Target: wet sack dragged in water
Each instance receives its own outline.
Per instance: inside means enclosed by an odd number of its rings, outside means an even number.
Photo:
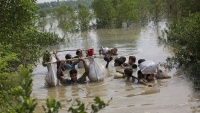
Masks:
[[[103,81],[105,77],[106,71],[104,66],[96,61],[96,58],[95,60],[92,56],[90,59],[89,57],[89,63],[90,61],[89,66],[89,73],[88,77],[91,82],[99,81]]]
[[[151,61],[145,61],[140,64],[139,65],[140,71],[141,69],[142,74],[153,74],[157,72],[157,64],[156,66],[155,62]]]
[[[45,84],[49,86],[55,86],[59,83],[57,77],[57,64],[52,63],[56,61],[55,55],[54,57],[53,53],[50,58],[50,62],[52,62],[47,65],[48,71],[48,72],[45,78],[46,82]]]

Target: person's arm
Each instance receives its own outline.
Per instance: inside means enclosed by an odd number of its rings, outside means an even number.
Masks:
[[[83,58],[78,59],[83,62],[85,71],[81,77],[79,78],[81,82],[85,82],[86,81],[86,77],[89,73],[89,68],[86,62]]]
[[[147,83],[144,79],[140,79],[139,82],[144,85],[150,87],[154,86],[152,85]]]
[[[102,50],[100,48],[99,53],[100,56],[102,54]]]
[[[130,65],[126,63],[122,63],[124,64],[121,64],[121,67],[125,69],[126,67],[130,66]]]
[[[106,63],[106,68],[108,68],[109,62]]]
[[[112,53],[112,55],[118,55],[118,53]]]
[[[112,61],[113,58],[110,56],[105,56],[104,59],[107,63],[106,64],[106,68],[108,68],[109,62]]]
[[[56,52],[53,52],[53,54],[54,54],[57,61],[61,61],[60,60],[58,57]]]
[[[73,61],[71,65],[71,69],[75,69],[75,67],[79,62],[79,60],[74,60],[76,61]]]
[[[125,73],[117,70],[116,72],[123,74],[125,74]]]
[[[60,79],[61,82],[63,82],[64,78],[62,78],[62,70],[61,72],[62,66],[64,63],[65,62],[61,61],[59,66],[57,70],[57,78]]]
[[[121,73],[119,74],[123,74],[122,78],[125,78],[125,73],[117,70],[116,72]]]

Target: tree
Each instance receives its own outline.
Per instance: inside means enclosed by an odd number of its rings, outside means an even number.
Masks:
[[[7,45],[11,45],[12,49],[10,51],[15,53],[21,62],[19,62],[13,63],[13,67],[17,67],[20,63],[24,65],[25,66],[35,63],[40,55],[40,51],[42,47],[47,46],[47,44],[52,44],[56,43],[61,40],[58,36],[52,33],[43,32],[39,32],[36,26],[35,27],[37,20],[37,15],[36,17],[37,11],[36,0],[11,0],[9,1],[0,1],[0,16],[5,17],[1,19],[0,20],[0,43],[5,46],[2,47],[6,50]]]
[[[191,65],[196,64],[200,65],[200,52],[199,54],[200,48],[200,26],[200,13],[193,13],[195,14],[190,14],[189,17],[179,19],[178,21],[175,21],[169,25],[169,29],[170,30],[166,31],[168,40],[169,42],[174,48],[175,58],[174,56],[175,62],[179,64],[179,66],[186,67]],[[175,22],[177,23],[174,23]]]
[[[115,27],[115,20],[116,12],[113,6],[112,0],[94,0],[93,4],[92,2],[92,7],[94,11],[94,13],[96,17],[97,27],[100,28],[110,28]]]
[[[47,13],[43,10],[39,10],[38,13],[39,16],[38,27],[41,27],[43,32],[45,30],[45,26],[47,22],[46,22],[45,18],[47,15]]]
[[[150,0],[149,3],[149,9],[151,20],[155,22],[155,23],[159,22],[159,20],[164,14],[164,7],[165,1],[163,0]]]
[[[47,14],[44,10],[40,9],[42,10],[39,10],[38,15],[39,13],[39,17],[43,19],[44,21],[44,19],[47,15]]]
[[[68,33],[75,32],[77,28],[77,24],[76,21],[77,19],[74,8],[72,7],[68,7],[64,4],[61,4],[56,10],[56,14],[55,12],[56,17],[58,20],[58,27],[59,27],[64,31],[65,35],[68,35]]]
[[[1,1],[0,2],[0,16],[4,18],[1,18],[0,21],[0,29],[1,37],[3,34],[5,40],[10,39],[8,42],[11,40],[13,40],[12,37],[7,37],[4,35],[12,35],[13,31],[15,32],[16,30],[21,31],[22,31],[27,27],[29,27],[33,25],[33,20],[36,16],[35,13],[36,15],[37,8],[36,4],[36,0],[3,0]],[[2,37],[0,38],[2,39]],[[2,42],[2,40],[0,41]]]
[[[132,23],[136,22],[138,17],[137,16],[136,2],[133,0],[124,0],[119,4],[117,6],[117,12],[116,10],[117,14],[117,20],[122,21],[118,23],[121,24],[123,23],[121,22],[125,22],[128,28]],[[121,26],[120,24],[119,26]]]
[[[92,19],[92,15],[89,10],[88,8],[81,4],[79,4],[78,7],[79,8],[78,15],[78,19],[80,26],[81,30],[88,30],[90,26],[89,23],[90,23]]]

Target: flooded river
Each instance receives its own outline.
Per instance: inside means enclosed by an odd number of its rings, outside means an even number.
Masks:
[[[107,70],[109,74],[108,74],[103,82],[95,83],[91,83],[68,86],[46,87],[44,84],[45,80],[44,77],[48,70],[39,63],[38,64],[33,73],[33,88],[32,97],[37,98],[38,105],[36,111],[38,113],[43,113],[42,105],[45,105],[46,98],[50,97],[54,97],[56,100],[61,102],[62,108],[59,113],[66,113],[71,104],[67,102],[68,100],[78,98],[83,102],[87,104],[91,103],[96,96],[98,96],[102,99],[106,101],[112,98],[109,106],[99,112],[104,113],[195,113],[200,112],[200,106],[199,102],[200,97],[199,92],[194,91],[193,84],[187,77],[181,74],[175,69],[173,69],[169,72],[166,72],[173,78],[162,80],[158,80],[153,87],[149,87],[139,84],[135,84],[127,82],[123,79],[114,79],[115,72],[115,68],[112,61],[109,66]],[[118,29],[104,29],[92,30],[88,32],[84,32],[80,34],[78,34],[72,38],[68,39],[62,44],[53,46],[48,48],[50,50],[54,50],[75,49],[79,48],[83,49],[94,48],[96,54],[98,54],[98,51],[101,46],[112,48],[113,47],[117,47],[119,56],[125,56],[128,60],[128,56],[132,55],[136,56],[137,60],[142,59],[152,60],[158,63],[164,63],[166,58],[171,55],[168,49],[165,48],[162,43],[159,42],[158,37],[162,33],[159,31],[165,27],[165,23],[161,22],[159,25],[159,30],[157,29],[151,24],[144,28],[139,27]],[[75,51],[66,52],[58,53],[58,56],[62,59],[64,59],[65,54],[70,53],[75,57]],[[106,62],[102,59],[98,59],[99,63],[106,64]],[[84,70],[80,69],[79,74]],[[165,70],[162,66],[161,69]]]

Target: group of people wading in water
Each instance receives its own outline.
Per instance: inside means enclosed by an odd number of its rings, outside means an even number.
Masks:
[[[103,55],[103,57],[106,62],[106,64],[105,68],[109,68],[109,65],[112,60],[114,60],[114,66],[124,70],[122,71],[117,70],[116,73],[121,74],[120,76],[116,77],[117,75],[113,78],[125,78],[127,82],[128,81],[136,83],[140,83],[151,87],[152,85],[148,83],[157,79],[166,79],[171,77],[165,73],[160,69],[158,67],[155,63],[150,61],[150,62],[144,59],[139,59],[138,61],[138,65],[136,65],[136,57],[134,56],[130,56],[128,57],[128,61],[126,64],[126,57],[122,56],[118,58],[114,58],[114,56],[118,55],[118,50],[119,49],[115,48],[110,49],[101,47],[98,54]],[[87,79],[86,79],[90,71],[88,64],[88,63],[83,57],[83,53],[81,49],[79,49],[76,51],[76,55],[78,56],[73,57],[69,54],[68,53],[65,57],[66,60],[60,60],[57,55],[56,52],[53,52],[57,60],[57,77],[60,81],[60,83],[64,85],[68,85],[78,83],[85,83]],[[79,68],[84,68],[84,72],[80,78],[76,77],[78,76],[78,72],[76,68],[76,66]],[[70,79],[64,79],[64,73],[62,73],[66,70],[69,70]],[[77,60],[69,61],[67,61],[67,59],[71,59],[73,58],[77,58]],[[137,77],[135,76],[133,76],[133,72],[136,71],[137,71]],[[145,68],[144,64],[145,65],[147,66]],[[136,69],[139,67],[139,70]],[[151,69],[147,71],[147,69]],[[147,67],[148,64],[149,67]]]

